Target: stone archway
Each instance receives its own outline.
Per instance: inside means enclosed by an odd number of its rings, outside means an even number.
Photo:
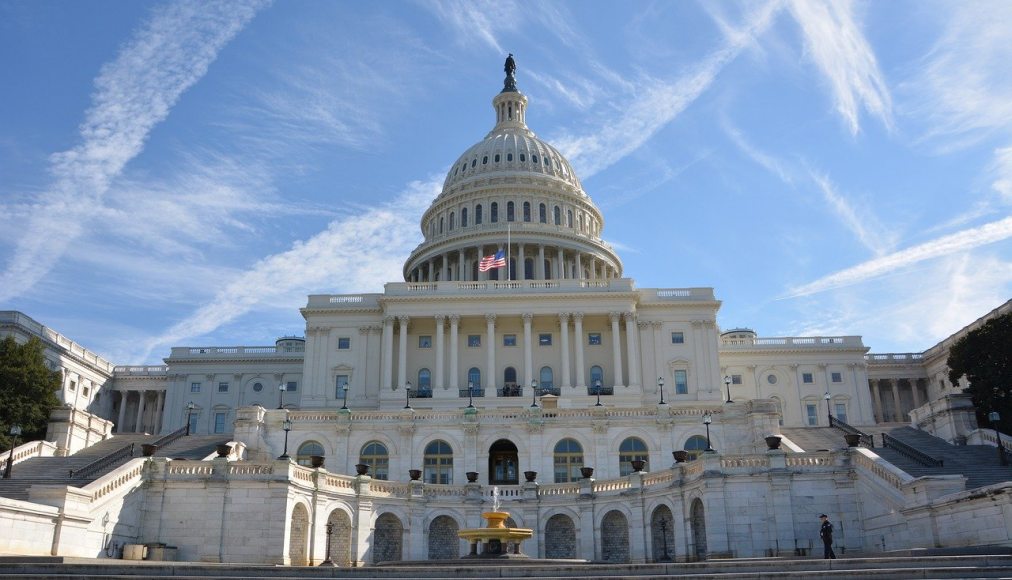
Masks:
[[[545,558],[573,559],[577,557],[575,524],[569,516],[562,514],[555,514],[546,522],[544,543],[545,544]]]
[[[335,510],[330,515],[328,519],[328,524],[334,524],[333,531],[330,537],[330,550],[331,560],[339,566],[344,567],[351,567],[351,549],[352,527],[351,519],[348,514],[341,510]]]
[[[505,439],[499,439],[489,447],[489,485],[519,485],[518,449],[515,444]]]
[[[653,510],[650,520],[651,544],[651,554],[654,562],[666,562],[673,561],[675,557],[674,522],[671,511],[666,505],[661,505]]]
[[[297,504],[293,510],[290,523],[289,560],[291,566],[304,566],[308,565],[308,540],[309,518],[307,509],[301,504]]]
[[[694,559],[699,561],[707,559],[707,547],[705,517],[704,507],[702,501],[697,498],[691,503],[690,517],[693,545],[693,552]]]
[[[612,510],[605,515],[601,524],[601,560],[610,563],[628,563],[630,558],[629,547],[629,530],[627,518],[623,513],[617,510]]]
[[[458,536],[459,526],[455,519],[445,515],[436,517],[430,524],[428,531],[428,560],[456,559],[460,557],[459,548],[460,541]]]
[[[399,561],[403,559],[402,555],[403,525],[400,519],[394,514],[388,512],[381,515],[376,521],[373,540],[373,563],[376,564],[387,561]]]

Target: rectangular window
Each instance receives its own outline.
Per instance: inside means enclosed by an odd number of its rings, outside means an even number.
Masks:
[[[194,411],[189,414],[189,432],[192,434],[196,434],[199,420],[199,413],[196,411]]]
[[[540,346],[552,346],[552,334],[548,333],[539,334],[538,342]]]
[[[802,379],[803,383],[808,384],[810,384],[814,382],[814,378],[812,373],[802,373]]]
[[[290,392],[295,391],[297,391],[298,386],[296,381],[290,381],[286,383],[286,390]]]
[[[218,392],[221,393],[227,393],[229,389],[229,383],[227,382],[219,382],[218,387]]]
[[[504,334],[503,337],[503,346],[510,347],[514,347],[517,345],[516,334]]]
[[[467,342],[468,347],[481,347],[481,335],[468,335]]]
[[[71,380],[69,384],[69,390],[71,391],[75,391],[76,389],[76,381]]]
[[[336,385],[335,398],[345,400],[346,392],[344,388],[348,383],[349,375],[336,375]]]
[[[684,344],[684,332],[671,332],[671,340],[672,344]]]
[[[731,376],[731,380],[732,384],[737,385],[741,385],[742,383],[742,375],[738,374],[732,374]]]
[[[810,426],[818,426],[817,411],[817,406],[814,404],[806,404],[807,424]]]
[[[835,372],[831,373],[831,379],[833,383],[838,383],[842,382],[842,373],[838,372]]]
[[[87,398],[89,394],[89,389],[87,386],[83,386],[85,387],[82,387],[82,393],[85,398]]]
[[[215,412],[214,427],[214,433],[224,433],[225,429],[226,412]]]
[[[675,390],[675,394],[688,394],[687,383],[687,371],[683,370],[674,370]]]
[[[422,335],[418,337],[418,348],[424,349],[431,348],[432,344],[432,337],[429,335]]]
[[[191,382],[191,393],[199,393],[201,390],[201,383],[197,382],[193,382],[192,384]]]
[[[601,333],[588,333],[588,345],[601,345],[602,343]]]
[[[338,340],[338,347],[337,345],[338,350],[346,350],[350,349],[350,337],[339,337]]]
[[[847,424],[847,419],[846,404],[842,403],[835,403],[835,418]]]

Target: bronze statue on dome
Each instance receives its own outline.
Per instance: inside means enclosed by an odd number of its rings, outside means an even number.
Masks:
[[[502,92],[516,92],[517,90],[515,77],[514,75],[516,68],[512,53],[509,53],[505,61],[504,70],[506,74],[506,78],[504,80],[504,87]]]
[[[514,76],[516,68],[512,53],[509,53],[505,61],[504,70],[507,76]]]

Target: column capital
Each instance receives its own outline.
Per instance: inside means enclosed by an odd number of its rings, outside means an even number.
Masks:
[[[609,313],[609,316],[612,322],[616,322],[617,323],[621,316],[621,312],[614,312],[614,311]]]
[[[522,318],[526,324],[533,320],[533,313],[523,313]]]
[[[401,325],[406,325],[408,324],[410,320],[410,316],[406,315],[400,315],[397,318]]]
[[[638,320],[637,325],[640,329],[644,329],[649,327],[652,326],[653,322],[649,321]]]
[[[460,319],[460,315],[456,314],[452,314],[447,317],[452,325],[456,325],[458,324]]]
[[[443,325],[445,322],[446,316],[442,314],[439,314],[434,316],[435,321],[437,325]]]
[[[494,313],[486,313],[485,318],[487,323],[494,323],[496,319],[497,315]]]
[[[371,330],[370,326],[366,325],[368,326],[360,326],[358,329],[359,334],[363,335],[367,335],[369,334]]]
[[[568,323],[569,319],[570,319],[571,313],[565,312],[561,312],[563,313],[559,313],[559,316],[560,322],[564,323]]]
[[[663,322],[658,320],[656,321],[652,321],[651,324],[654,328],[660,328],[663,324]]]
[[[636,319],[636,313],[632,311],[627,311],[622,313],[623,317],[627,320],[631,320],[635,321]]]
[[[584,313],[582,312],[575,312],[571,314],[575,322],[576,321],[581,321],[584,317]]]
[[[394,321],[396,317],[392,315],[385,315],[384,317],[383,315],[383,320],[384,324],[392,324]]]

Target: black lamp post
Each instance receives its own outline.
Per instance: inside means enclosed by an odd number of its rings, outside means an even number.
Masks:
[[[405,384],[406,405],[405,405],[404,409],[411,409],[410,400],[410,392],[412,388],[412,384],[409,380]]]
[[[725,403],[729,404],[733,402],[731,398],[730,390],[730,386],[732,382],[731,376],[727,375],[724,378],[724,382],[726,387],[727,393],[727,399]]]
[[[988,418],[995,431],[997,450],[998,452],[1000,465],[1004,466],[1008,465],[1008,460],[1005,454],[1003,445],[1001,439],[1000,433],[998,429],[998,422],[1000,419],[1000,415],[998,411],[993,411],[988,414]]]
[[[709,412],[705,412],[703,416],[703,422],[706,428],[706,434],[707,446],[704,452],[713,452],[714,450],[711,445],[709,428],[712,421],[712,416]]]
[[[824,393],[824,398],[826,402],[827,408],[827,425],[832,427],[831,399],[832,398],[828,390]]]
[[[192,413],[196,405],[191,401],[186,404],[187,411],[186,428],[186,434],[187,436],[191,435],[191,421]]]
[[[349,386],[347,382],[342,385],[343,399],[343,404],[340,410],[348,410],[347,401],[347,397]],[[327,525],[332,525],[331,523]],[[329,548],[329,543],[328,546]]]
[[[532,379],[531,383],[532,397],[532,403],[531,408],[536,408],[538,407],[536,399],[537,391],[537,381]]]
[[[288,440],[289,433],[292,428],[292,421],[287,418],[282,422],[282,427],[285,433],[284,446],[283,454],[277,458],[283,460],[289,460],[290,458],[287,452]]]
[[[337,565],[331,559],[331,548],[332,536],[335,524],[331,522],[326,523],[326,531],[327,539],[325,560],[319,564],[319,566],[336,567]]]
[[[278,388],[279,388],[279,405],[278,409],[284,409],[283,397],[284,399],[284,393],[286,389],[286,385],[283,383],[281,383]]]
[[[12,475],[13,458],[14,454],[14,449],[17,445],[17,439],[22,433],[22,428],[18,425],[12,425],[9,432],[12,437],[10,453],[3,475],[2,479],[10,479]]]
[[[667,520],[661,516],[659,523],[662,532],[663,550],[663,554],[659,561],[666,562],[672,561],[668,552],[667,537]]]
[[[595,406],[603,406],[600,400],[601,384],[601,380],[597,379],[594,384],[597,400]]]
[[[474,408],[473,401],[473,386],[474,386],[472,381],[468,381],[468,390],[469,402],[468,406],[469,410]]]
[[[657,381],[660,393],[660,399],[659,404],[665,404],[664,397],[663,389],[665,382],[663,377],[659,377]]]

